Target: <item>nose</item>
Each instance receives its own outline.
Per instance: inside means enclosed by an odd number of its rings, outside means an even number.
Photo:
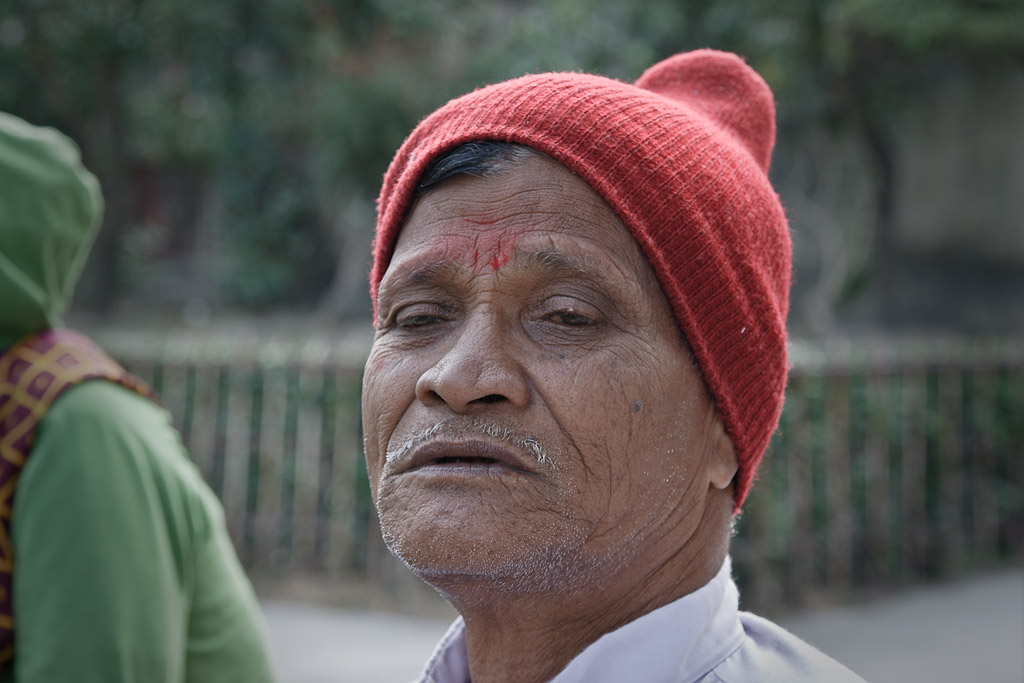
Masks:
[[[469,413],[485,405],[505,402],[514,407],[524,407],[529,401],[529,383],[522,365],[512,354],[509,341],[501,332],[495,319],[485,318],[468,323],[453,334],[452,342],[440,359],[419,377],[416,386],[416,398],[426,405],[445,404],[457,413]]]

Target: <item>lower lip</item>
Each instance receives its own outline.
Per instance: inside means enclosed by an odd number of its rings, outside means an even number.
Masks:
[[[403,473],[403,475],[415,475],[431,477],[467,477],[524,475],[528,472],[513,468],[503,463],[497,462],[473,462],[471,463],[431,463],[414,468]]]

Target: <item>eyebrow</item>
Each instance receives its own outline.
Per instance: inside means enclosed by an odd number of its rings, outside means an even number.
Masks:
[[[430,260],[422,259],[399,267],[394,276],[402,286],[417,286],[432,283],[442,278],[451,276],[459,270],[455,262],[449,259]]]
[[[582,279],[597,289],[610,293],[618,291],[619,287],[611,286],[608,278],[599,268],[589,267],[579,259],[575,259],[558,250],[540,248],[518,253],[505,267],[524,268],[534,267],[552,277]],[[425,254],[422,258],[400,265],[390,278],[393,292],[395,286],[399,289],[434,286],[446,280],[454,279],[465,270],[457,261],[448,257],[438,257],[432,258]],[[387,296],[382,289],[381,296]]]
[[[378,290],[378,314],[388,308],[392,299],[397,296],[399,291],[421,287],[430,287],[443,280],[453,278],[459,268],[453,260],[441,258],[431,258],[424,256],[411,262],[399,264],[393,272],[387,271],[381,281]]]
[[[527,265],[532,265],[550,273],[581,276],[590,279],[598,279],[598,274],[594,271],[585,267],[578,262],[569,258],[561,252],[547,249],[538,249],[526,253],[516,258],[515,262],[522,262]]]
[[[606,280],[597,269],[589,268],[578,261],[567,256],[562,252],[549,249],[537,249],[520,253],[510,260],[505,267],[534,267],[551,275],[580,277],[602,283]],[[444,260],[424,263],[413,267],[403,283],[410,285],[423,283],[456,273],[460,268],[454,261]]]
[[[519,252],[505,267],[528,268],[532,266],[549,277],[566,280],[573,279],[581,280],[621,315],[627,315],[622,308],[622,302],[633,299],[629,292],[640,283],[631,279],[627,283],[615,284],[600,267],[601,263],[591,266],[581,259],[572,257],[559,250],[538,248],[528,251]],[[379,294],[379,312],[383,313],[402,290],[439,287],[447,288],[446,283],[456,279],[465,272],[465,267],[449,257],[425,254],[420,258],[401,264],[391,276],[391,286],[386,289],[382,287]]]

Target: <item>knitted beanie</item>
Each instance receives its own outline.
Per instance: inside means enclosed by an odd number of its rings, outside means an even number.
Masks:
[[[448,103],[422,121],[402,144],[387,171],[379,198],[370,293],[374,300],[421,175],[434,159],[465,142],[491,140],[522,144],[551,156],[585,180],[619,216],[650,262],[699,365],[734,446],[739,464],[734,491],[734,512],[738,512],[780,417],[787,374],[786,330],[792,249],[783,208],[767,176],[775,134],[773,97],[766,83],[738,56],[710,49],[672,56],[648,69],[634,85],[578,72],[529,75],[476,90]]]

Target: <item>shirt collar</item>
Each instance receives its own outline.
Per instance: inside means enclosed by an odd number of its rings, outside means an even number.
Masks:
[[[744,635],[738,616],[738,592],[731,576],[731,561],[727,557],[717,575],[700,589],[649,613],[599,638],[576,657],[550,683],[573,683],[632,680],[694,681],[702,677],[741,646]],[[423,683],[469,683],[470,679],[463,620],[459,617],[450,627],[425,668],[422,679]]]

